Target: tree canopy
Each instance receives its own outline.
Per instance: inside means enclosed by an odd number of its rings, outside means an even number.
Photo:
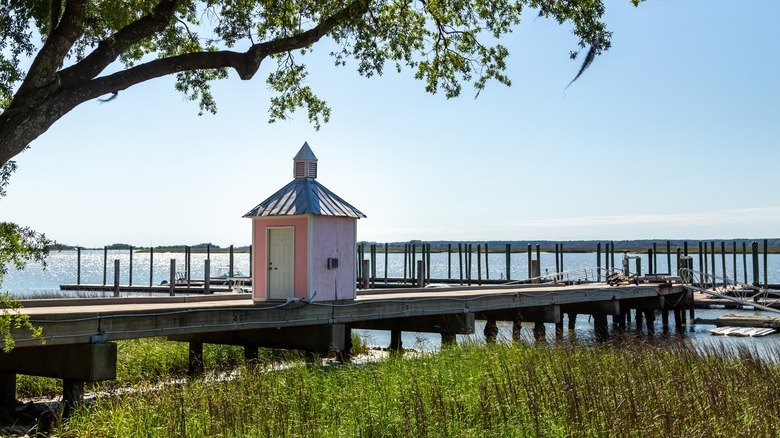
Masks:
[[[328,120],[330,109],[305,82],[308,72],[303,59],[322,38],[330,38],[338,48],[331,53],[337,66],[353,59],[361,76],[381,75],[386,67],[411,71],[430,93],[444,93],[448,98],[460,95],[464,83],[470,83],[479,93],[489,80],[510,85],[505,69],[508,50],[499,40],[519,25],[525,8],[532,14],[569,24],[579,42],[569,55],[573,58],[585,51],[578,77],[596,56],[609,48],[611,35],[602,20],[604,9],[603,0],[137,0],[3,0],[0,10],[0,163],[6,164],[59,119],[82,102],[115,97],[120,91],[155,78],[175,74],[176,88],[191,100],[199,102],[200,112],[216,112],[216,104],[209,87],[213,81],[227,78],[231,70],[244,81],[253,77],[263,62],[274,63],[266,80],[273,93],[269,108],[270,121],[284,119],[296,109],[304,108],[315,127]]]

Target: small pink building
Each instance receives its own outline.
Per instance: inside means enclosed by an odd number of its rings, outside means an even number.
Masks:
[[[355,259],[357,219],[367,216],[316,181],[317,159],[305,142],[294,159],[294,180],[254,208],[243,217],[252,218],[253,266],[253,301],[300,299],[312,301],[329,301],[352,300],[356,297],[356,278]]]

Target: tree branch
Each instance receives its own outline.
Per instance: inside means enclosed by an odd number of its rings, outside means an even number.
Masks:
[[[118,58],[121,54],[140,41],[153,35],[163,30],[170,25],[170,21],[181,4],[181,0],[162,0],[156,5],[151,13],[140,18],[124,27],[111,36],[99,43],[97,48],[83,59],[74,65],[62,70],[61,75],[63,85],[89,80],[95,77]]]
[[[15,97],[23,96],[27,92],[44,86],[55,80],[55,75],[72,46],[81,34],[84,22],[86,0],[67,0],[65,10],[56,28],[51,33],[48,39],[35,58],[25,79]]]
[[[263,60],[268,56],[307,47],[316,42],[337,26],[368,11],[368,0],[355,0],[344,8],[322,21],[312,29],[296,35],[253,45],[245,52],[226,51],[208,52],[198,52],[180,55],[154,60],[104,77],[100,77],[85,83],[83,88],[77,86],[76,93],[83,93],[86,100],[124,89],[151,79],[185,71],[204,69],[233,68],[242,80],[249,80],[254,76]]]

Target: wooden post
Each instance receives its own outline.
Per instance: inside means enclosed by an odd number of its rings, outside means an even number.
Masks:
[[[129,259],[129,273],[128,286],[132,286],[133,274],[133,248],[134,247],[130,246]]]
[[[234,275],[234,245],[231,244],[229,248],[229,274],[228,272],[229,277],[233,277]]]
[[[76,407],[83,402],[84,388],[85,382],[71,379],[63,379],[62,418],[68,418]]]
[[[546,328],[544,323],[536,321],[534,324],[533,332],[535,340],[538,342],[544,342],[546,339]]]
[[[191,285],[191,248],[190,246],[186,246],[186,268],[185,272],[187,285],[189,288]]]
[[[657,274],[658,272],[658,246],[655,241],[654,243],[653,241],[653,261],[652,265],[648,260],[647,264],[652,266],[647,266],[651,269],[646,273],[650,274]]]
[[[402,337],[402,332],[399,330],[391,330],[390,342],[389,349],[390,353],[399,353],[403,350]]]
[[[608,320],[607,315],[603,314],[597,314],[593,315],[594,325],[594,331],[596,340],[601,341],[607,341],[609,338],[609,331]]]
[[[369,281],[370,265],[369,267],[370,260],[362,259],[362,282],[361,280],[362,289],[368,289],[369,287]]]
[[[746,243],[744,240],[742,243],[742,247],[743,269],[743,277],[744,281],[743,281],[745,285],[750,284],[748,283],[747,264],[747,258]]]
[[[601,244],[602,243],[598,242],[596,247],[597,265],[597,282],[601,282]]]
[[[650,336],[651,335],[655,333],[654,325],[655,321],[655,315],[654,310],[650,309],[645,309],[644,311],[644,315],[646,323],[647,332]]]
[[[541,274],[541,267],[540,248],[540,244],[536,244],[536,259],[538,263],[539,270],[539,274],[536,276],[540,276]]]
[[[153,286],[153,276],[154,268],[153,264],[154,252],[154,247],[150,247],[150,254],[149,281],[149,287]]]
[[[564,245],[562,242],[560,245],[560,272],[564,272],[565,271],[564,264]],[[562,275],[561,274],[560,279],[560,280],[564,280],[564,276]]]
[[[707,242],[703,242],[703,250],[704,248],[703,258],[704,264],[703,275],[705,279],[704,283],[705,287],[709,287],[709,277],[708,254],[708,249]]]
[[[427,249],[426,270],[427,282],[426,284],[430,283],[431,279],[431,249],[430,244],[427,244]]]
[[[104,246],[103,268],[103,285],[105,286],[107,283],[107,246]]]
[[[717,288],[716,262],[716,246],[714,241],[711,241],[711,263],[713,284],[713,288]]]
[[[671,261],[671,243],[668,239],[666,242],[667,252],[667,271],[670,276],[672,274]]]
[[[448,256],[448,277],[446,278],[450,279],[452,278],[451,271],[451,266],[452,248],[452,244],[450,243],[448,243],[448,250],[447,248]]]
[[[119,297],[120,295],[120,290],[119,286],[120,278],[120,260],[115,258],[114,263],[114,297]]]
[[[388,272],[389,250],[389,244],[385,242],[384,251],[384,281],[386,285],[388,281]]]
[[[461,281],[459,283],[462,287],[463,283],[464,276],[463,267],[463,263],[462,244],[458,242],[459,269],[459,276],[460,276],[459,280]]]
[[[676,250],[676,271],[677,269],[676,275],[678,276],[682,276],[682,274],[680,270],[681,266],[681,249],[678,247]],[[689,278],[692,273],[690,273],[686,275],[688,276]],[[690,267],[691,269],[692,267],[692,263]],[[672,274],[671,270],[669,274]]]
[[[81,248],[77,246],[77,285],[81,285]]]
[[[506,281],[510,281],[511,279],[511,272],[510,274],[511,268],[511,244],[507,243],[506,246],[506,251]]]
[[[407,273],[408,267],[408,244],[405,243],[403,249],[404,260],[403,275],[403,282],[404,284],[408,281],[406,281],[408,272]]]
[[[725,242],[721,241],[721,259],[722,263],[723,281],[724,288],[725,288],[728,282],[727,273],[726,263],[725,246]]]
[[[210,289],[210,259],[205,259],[204,262],[204,295],[208,295],[212,293]]]
[[[10,411],[16,408],[17,402],[16,393],[17,374],[13,373],[0,373],[0,408]]]
[[[643,328],[643,310],[637,307],[635,316],[636,320],[636,331],[641,332]]]
[[[481,244],[477,244],[477,258],[478,278],[478,285],[481,285],[482,274],[481,269]]]
[[[189,342],[188,377],[193,378],[203,374],[204,370],[203,351],[203,342]]]
[[[615,263],[615,252],[614,241],[611,241],[610,243],[611,251],[610,249],[611,254],[610,259],[610,266],[614,271]]]
[[[688,241],[683,241],[683,255],[687,257],[689,254]]]
[[[498,334],[498,330],[497,321],[494,319],[487,319],[485,325],[483,332],[485,339],[486,343],[490,344],[495,343]]]
[[[207,243],[207,247],[206,250],[207,248],[206,258],[209,259],[210,259],[210,246],[212,245],[208,244]]]
[[[768,239],[763,239],[763,270],[764,288],[768,290]]]
[[[176,259],[170,259],[170,263],[169,284],[169,289],[170,289],[169,293],[170,297],[175,295],[176,267]]]
[[[485,268],[486,280],[490,280],[489,273],[489,255],[488,257],[489,252],[488,247],[488,243],[485,243],[485,252],[484,250],[485,258]]]
[[[556,275],[560,272],[559,255],[559,244],[555,243],[555,274],[556,272],[555,278],[556,282],[558,279],[558,275]]]
[[[758,246],[758,242],[753,240],[752,245],[752,257],[753,279],[753,286],[759,286],[759,265]]]
[[[651,248],[649,249],[648,250],[648,274],[652,274],[653,273],[655,268],[654,263],[655,259],[654,254],[655,254],[652,248]]]
[[[466,263],[467,275],[468,285],[471,286],[472,284],[472,272],[473,262],[472,258],[473,254],[473,247],[471,243],[468,243],[468,249],[466,254],[467,258],[467,265]]]
[[[698,255],[699,261],[698,267],[699,273],[699,288],[704,288],[705,282],[704,278],[706,275],[704,271],[705,270],[703,260],[707,259],[703,256],[702,246],[702,242],[700,241],[698,242],[699,248]]]
[[[532,270],[531,266],[532,258],[532,246],[530,243],[527,245],[527,249],[528,269],[528,279],[532,278]]]
[[[417,259],[416,254],[416,244],[412,244],[411,247],[411,254],[410,267],[411,273],[410,277],[416,281],[417,277],[416,268],[417,264],[416,263]],[[419,288],[419,284],[418,282],[418,286]]]
[[[733,269],[733,279],[735,286],[738,282],[737,261],[737,245],[736,241],[732,241],[732,247]]]

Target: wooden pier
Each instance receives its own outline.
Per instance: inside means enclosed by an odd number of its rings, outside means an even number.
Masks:
[[[546,323],[555,324],[556,335],[563,336],[564,314],[568,317],[570,330],[577,315],[592,315],[596,337],[608,338],[610,315],[616,329],[625,328],[627,319],[635,310],[637,327],[641,327],[644,318],[648,332],[653,332],[656,311],[660,310],[665,325],[671,310],[678,331],[683,332],[687,321],[686,312],[692,304],[691,295],[682,285],[673,283],[644,283],[620,286],[592,283],[575,285],[530,285],[463,287],[432,289],[364,290],[352,301],[310,303],[295,299],[254,304],[247,293],[193,296],[92,298],[24,301],[22,312],[30,316],[32,324],[43,328],[44,345],[24,331],[12,331],[17,346],[12,352],[0,354],[0,395],[5,406],[12,406],[15,401],[15,375],[28,374],[64,379],[64,403],[73,404],[80,400],[84,382],[113,379],[116,375],[116,340],[164,336],[173,341],[189,342],[190,348],[190,372],[194,375],[202,371],[202,347],[204,343],[244,345],[247,358],[255,357],[258,347],[297,349],[312,352],[336,352],[349,356],[352,329],[391,330],[391,349],[401,349],[400,334],[404,331],[440,333],[443,343],[454,342],[456,334],[473,334],[475,319],[486,320],[485,336],[490,339],[497,321],[512,321],[519,337],[520,322],[535,322],[534,334],[543,335]]]

